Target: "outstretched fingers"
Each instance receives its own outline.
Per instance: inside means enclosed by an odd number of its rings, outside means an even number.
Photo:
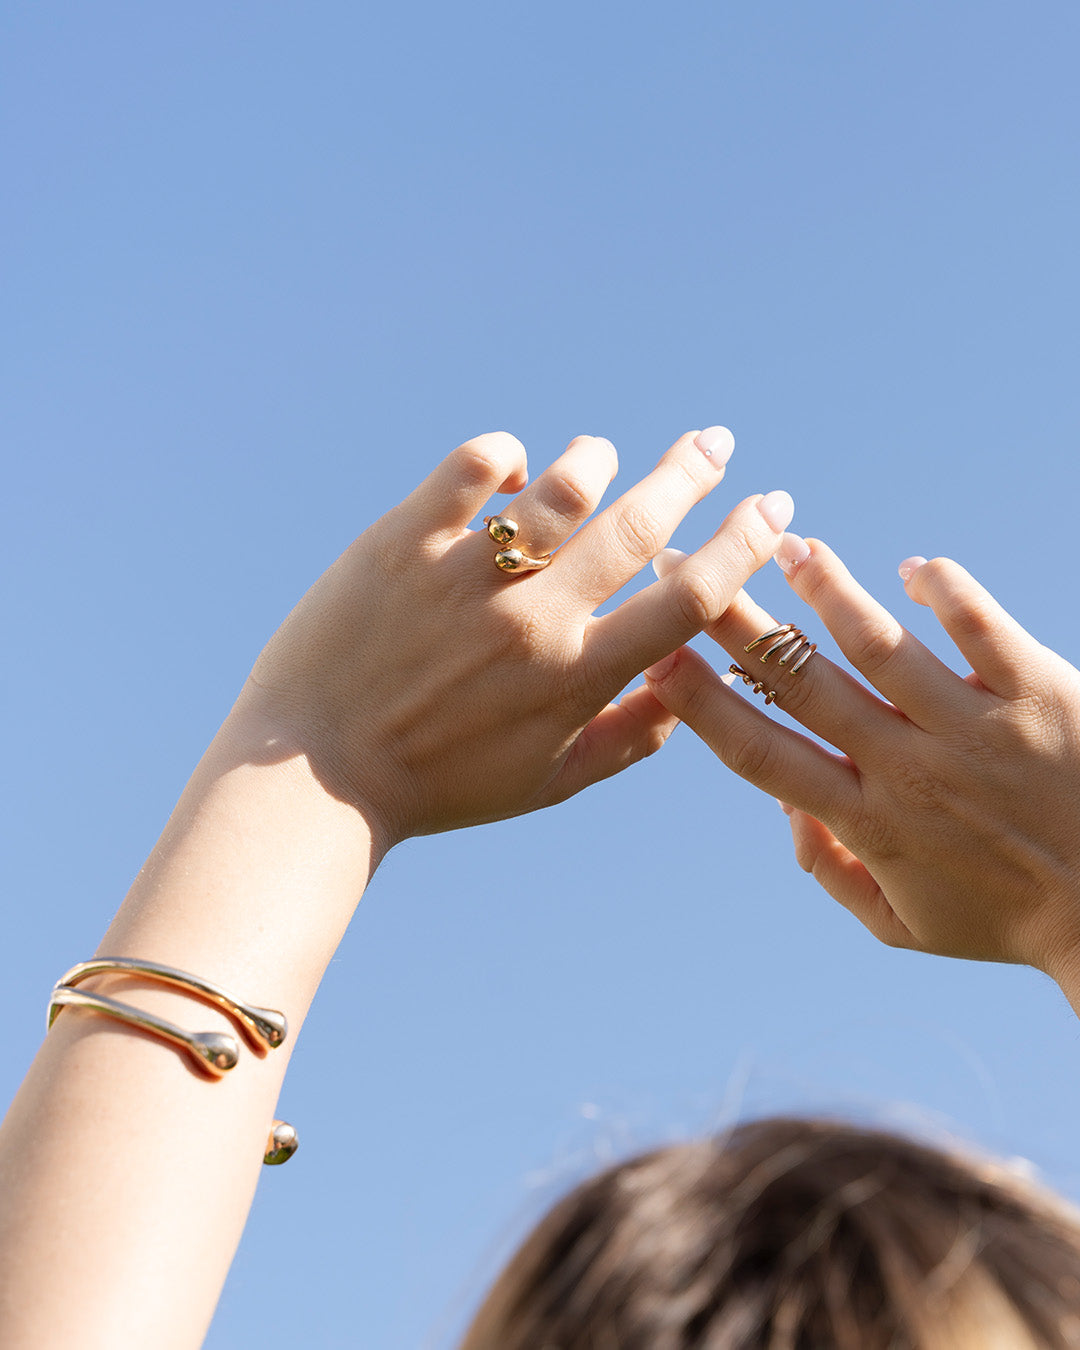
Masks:
[[[832,550],[819,540],[803,540],[788,534],[776,556],[795,592],[817,612],[849,662],[890,702],[915,723],[928,731],[953,726],[961,716],[970,713],[977,700],[971,688],[900,624],[892,614],[863,589]]]
[[[685,434],[666,452],[655,469],[577,533],[560,551],[549,577],[576,593],[589,612],[627,583],[664,546],[689,509],[707,495],[722,479],[725,465],[734,447],[734,438],[726,428],[716,427]]]
[[[695,635],[722,614],[751,575],[772,556],[795,509],[787,492],[773,492],[766,496],[747,498],[731,512],[713,538],[668,576],[635,594],[610,614],[593,619],[586,633],[586,643],[605,676],[622,684]]]
[[[796,858],[803,870],[811,874],[822,888],[858,919],[877,939],[890,946],[904,948],[918,948],[918,944],[908,928],[895,913],[877,882],[863,863],[840,842],[824,824],[813,816],[785,805],[784,809],[789,813]]]
[[[1044,681],[1040,660],[1041,646],[962,566],[946,558],[937,558],[929,562],[920,557],[912,557],[901,564],[899,570],[909,596],[917,603],[930,608],[984,686],[1003,698],[1018,697],[1030,692]]]

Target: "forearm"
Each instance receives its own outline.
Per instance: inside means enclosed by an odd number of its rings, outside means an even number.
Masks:
[[[69,1335],[87,1348],[122,1344],[191,1347],[202,1342],[259,1179],[263,1148],[296,1032],[376,861],[368,825],[355,810],[333,799],[314,778],[304,757],[266,747],[262,763],[252,763],[251,741],[232,719],[204,758],[99,948],[100,955],[143,957],[199,974],[253,1002],[285,1011],[291,1029],[285,1045],[261,1058],[245,1048],[235,1069],[219,1082],[198,1075],[181,1052],[92,1012],[67,1008],[58,1016],[0,1130],[0,1343],[14,1348],[58,1344]],[[114,980],[108,992],[190,1029],[236,1031],[226,1016],[180,991]]]

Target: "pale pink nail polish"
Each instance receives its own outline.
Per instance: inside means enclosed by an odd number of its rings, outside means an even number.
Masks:
[[[687,555],[679,549],[669,547],[662,550],[652,561],[653,570],[658,578],[662,579],[667,576],[686,559]]]
[[[794,575],[798,568],[810,557],[810,548],[804,539],[797,535],[789,532],[784,534],[774,559],[783,572],[790,577]]]
[[[713,426],[700,431],[694,439],[694,443],[704,456],[717,468],[721,468],[728,462],[735,448],[734,438],[730,430],[722,426]]]
[[[916,571],[928,561],[926,558],[919,555],[913,555],[900,563],[898,570],[900,577],[905,584],[909,581]]]
[[[770,528],[779,533],[784,531],[793,519],[795,508],[793,498],[785,491],[779,490],[768,493],[757,504],[758,510]]]

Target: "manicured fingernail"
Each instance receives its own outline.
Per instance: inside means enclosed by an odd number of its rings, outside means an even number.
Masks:
[[[901,562],[898,569],[899,575],[902,580],[905,584],[909,581],[916,571],[928,561],[926,558],[919,555],[914,555]]]
[[[662,682],[671,672],[676,662],[678,652],[673,652],[648,668],[644,673],[650,679],[656,682]]]
[[[804,539],[795,534],[789,532],[784,534],[775,556],[775,561],[786,575],[792,576],[810,555],[810,548]]]
[[[607,447],[612,453],[617,453],[613,444],[607,437],[594,437],[593,439],[597,441],[602,445]]]
[[[658,578],[662,579],[668,575],[686,559],[687,554],[678,549],[669,547],[662,550],[652,561],[653,570]]]
[[[738,677],[734,673],[729,671],[720,677],[722,683],[730,687],[733,685]]]
[[[778,490],[769,493],[757,503],[758,509],[768,525],[776,532],[783,532],[792,521],[795,510],[793,499],[786,491]]]
[[[728,462],[735,448],[734,437],[730,430],[722,426],[712,426],[701,431],[695,436],[694,443],[704,456],[717,468],[721,468]]]
[[[783,812],[789,816],[793,813],[793,808],[777,797],[777,802]]]

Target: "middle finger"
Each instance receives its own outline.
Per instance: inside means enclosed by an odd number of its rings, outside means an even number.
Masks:
[[[687,512],[719,483],[734,446],[733,436],[723,427],[713,427],[700,432],[687,432],[666,452],[655,469],[568,541],[559,552],[561,580],[576,590],[591,611],[630,580],[666,543]]]

